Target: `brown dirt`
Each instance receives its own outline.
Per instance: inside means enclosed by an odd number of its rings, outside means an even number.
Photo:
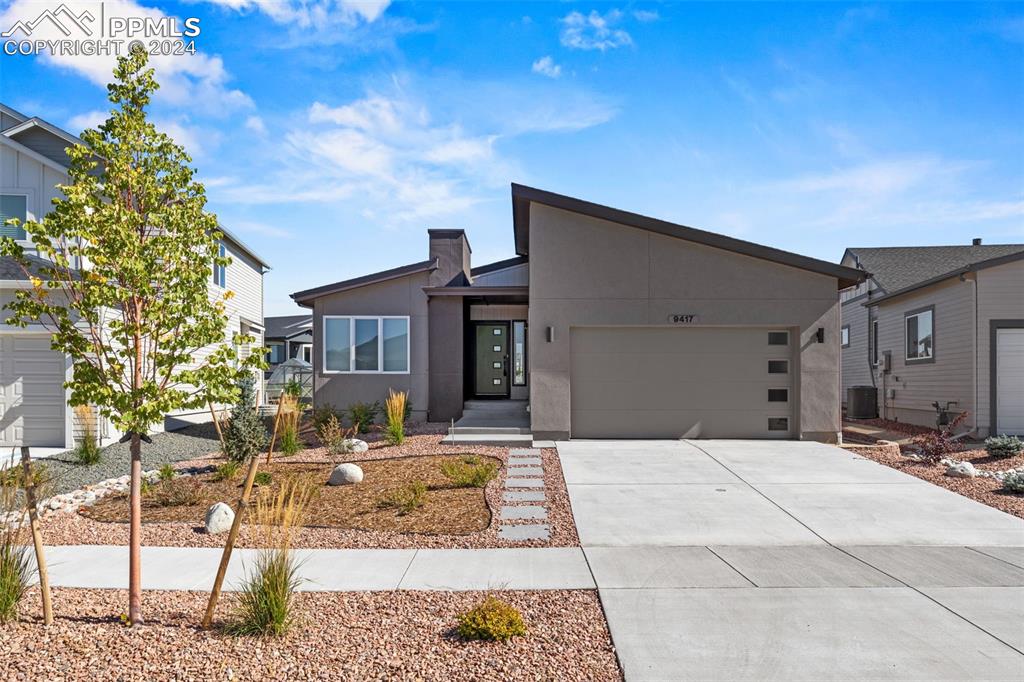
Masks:
[[[285,460],[262,466],[260,470],[272,474],[272,485],[255,488],[254,497],[272,495],[289,476],[311,476],[323,483],[307,509],[305,526],[408,533],[463,534],[481,531],[489,526],[492,517],[482,488],[454,488],[440,470],[443,462],[460,460],[460,454],[361,461],[353,459],[363,470],[365,479],[358,485],[332,486],[326,485],[335,464],[302,463]],[[191,482],[189,478],[178,478],[170,482],[156,484],[143,501],[143,522],[194,522],[203,518],[207,509],[218,501],[236,500],[240,494],[244,472],[231,481],[217,481],[213,470],[190,478],[199,483],[200,498],[195,505],[163,506],[158,502],[165,487]],[[393,509],[380,507],[380,503],[390,493],[416,481],[422,482],[429,488],[423,506],[408,514],[400,515]],[[130,498],[123,493],[102,498],[95,506],[81,508],[81,514],[95,521],[128,523]],[[502,462],[498,459],[482,457],[480,461]]]
[[[462,641],[452,631],[458,614],[485,598],[482,592],[413,592],[299,593],[299,625],[282,639],[232,638],[217,630],[198,630],[207,597],[206,593],[146,591],[142,602],[147,624],[134,630],[122,626],[117,615],[127,602],[126,591],[59,589],[54,591],[55,623],[44,629],[38,616],[38,591],[32,590],[23,602],[23,618],[0,629],[0,679],[17,680],[225,680],[229,679],[306,680],[622,680],[596,591],[501,592],[495,595],[521,609],[530,634],[506,644]],[[218,613],[230,614],[234,595],[228,595]]]
[[[897,456],[882,449],[866,449],[857,453],[880,463],[948,489],[959,494],[1018,517],[1024,518],[1024,495],[1005,492],[1001,490],[1001,483],[994,479],[985,477],[965,478],[950,477],[945,475],[946,466],[936,463],[915,462],[904,456]],[[1003,471],[1024,466],[1024,454],[1008,458],[993,458],[984,450],[972,450],[951,454],[950,457],[962,461],[969,461],[977,468],[992,471]]]

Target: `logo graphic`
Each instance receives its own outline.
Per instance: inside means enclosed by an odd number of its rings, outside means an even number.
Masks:
[[[95,17],[86,9],[79,15],[75,15],[63,2],[57,9],[52,11],[48,7],[33,20],[27,21],[19,20],[8,30],[0,34],[4,38],[13,37],[16,32],[20,31],[27,37],[31,37],[32,33],[45,21],[49,22],[66,36],[70,37],[72,32],[68,25],[76,27],[87,36],[92,36],[93,32],[85,23],[95,21]],[[63,15],[65,23],[57,17]]]

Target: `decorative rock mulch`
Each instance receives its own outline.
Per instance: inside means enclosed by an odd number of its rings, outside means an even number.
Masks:
[[[601,682],[623,679],[596,591],[499,592],[495,595],[521,610],[529,633],[506,644],[462,641],[453,631],[458,614],[476,605],[486,596],[480,592],[307,592],[297,595],[298,623],[284,638],[228,637],[217,626],[230,616],[236,595],[225,595],[212,631],[198,629],[208,593],[146,591],[142,599],[146,625],[132,629],[121,624],[117,614],[128,605],[125,590],[54,589],[55,622],[45,630],[40,626],[38,590],[32,589],[22,603],[22,619],[3,627],[4,652],[0,659],[0,680],[177,680],[194,679],[239,680],[591,680]]]

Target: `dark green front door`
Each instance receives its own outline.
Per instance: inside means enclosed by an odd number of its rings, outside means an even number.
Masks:
[[[509,357],[508,323],[478,323],[476,327],[475,342],[475,392],[478,397],[503,397],[509,395],[508,361]]]

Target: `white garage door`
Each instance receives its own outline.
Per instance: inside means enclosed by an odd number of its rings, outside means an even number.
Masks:
[[[571,329],[571,438],[785,438],[793,436],[792,344],[791,333],[782,329],[748,328],[583,327]]]
[[[1007,434],[1024,435],[1024,328],[996,329],[996,429],[998,434]]]
[[[51,350],[49,338],[44,336],[8,334],[0,336],[0,446],[14,446],[61,447],[65,445],[65,390],[62,385],[65,377],[65,359],[62,355]]]

